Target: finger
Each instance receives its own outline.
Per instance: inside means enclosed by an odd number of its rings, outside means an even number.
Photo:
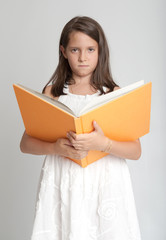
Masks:
[[[75,142],[76,144],[77,142],[75,139],[75,135],[72,133],[67,133],[67,137],[72,145],[74,146]]]
[[[93,121],[93,125],[95,130],[96,131],[102,134],[103,134],[103,132],[101,128],[97,123],[96,121]]]
[[[67,139],[64,139],[64,143],[63,141],[64,145],[67,145],[72,146],[71,141],[70,143],[69,139],[65,138]]]
[[[75,133],[74,137],[72,133],[72,135],[69,133],[68,132],[67,137],[71,143],[72,145],[79,144],[77,143],[81,144],[85,141],[81,139],[83,138],[80,136],[82,134],[76,135]]]
[[[81,150],[82,148],[78,143],[74,143],[73,146],[76,150]]]
[[[69,144],[75,148],[78,144],[78,142],[73,139],[69,134],[68,137],[68,141],[71,143]]]
[[[67,133],[69,134],[68,135],[74,139],[76,139],[77,134],[71,131]]]
[[[68,133],[67,132],[67,137],[70,142],[74,141],[73,140],[72,136]]]
[[[69,131],[67,135],[76,141],[78,141],[76,142],[84,141],[84,140],[87,136],[89,134],[77,134],[73,132],[70,131],[70,133]],[[68,134],[69,134],[70,135],[68,135]]]

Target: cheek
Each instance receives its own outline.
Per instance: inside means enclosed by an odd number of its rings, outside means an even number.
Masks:
[[[75,71],[76,67],[77,64],[75,59],[71,58],[73,59],[68,58],[68,62],[70,67],[72,71]]]
[[[67,59],[67,60],[71,68],[71,65],[72,67],[74,63],[73,58],[72,60],[69,56]]]
[[[73,62],[69,62],[69,65],[72,71],[76,70],[75,69],[75,64]]]
[[[70,65],[71,65],[75,64],[76,60],[77,59],[73,56],[68,56],[68,61]]]
[[[98,61],[98,54],[96,54],[96,56],[94,58],[94,65],[96,65],[97,67]]]

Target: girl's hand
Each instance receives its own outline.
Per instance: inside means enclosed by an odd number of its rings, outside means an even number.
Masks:
[[[80,150],[87,151],[91,150],[95,150],[104,151],[108,143],[108,138],[104,136],[104,134],[102,130],[98,124],[94,121],[93,120],[94,131],[90,133],[86,134],[81,134],[77,135],[77,134],[73,132],[69,132],[67,135],[68,139],[69,139],[70,143],[75,149]]]
[[[80,160],[86,157],[88,153],[88,151],[84,150],[80,150],[76,149],[73,147],[68,139],[60,138],[54,143],[53,144],[53,153],[56,154],[66,157],[68,157],[74,159]]]

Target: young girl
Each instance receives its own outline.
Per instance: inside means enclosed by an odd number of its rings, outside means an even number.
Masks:
[[[141,153],[141,149],[139,139],[131,142],[118,142],[107,138],[98,124],[93,121],[94,131],[88,134],[83,134],[77,135],[73,132],[68,132],[65,138],[58,139],[55,143],[46,142],[30,137],[25,132],[22,138],[20,146],[22,152],[40,155],[47,155],[42,169],[40,185],[36,210],[32,240],[122,240],[140,240],[140,235],[133,195],[130,177],[125,158],[130,159],[138,159]],[[88,17],[75,17],[66,24],[61,35],[59,47],[59,63],[56,70],[51,79],[45,87],[43,93],[55,99],[57,99],[71,108],[75,113],[92,100],[102,94],[106,94],[117,89],[118,87],[113,80],[109,67],[109,52],[107,42],[101,26],[94,20]],[[98,150],[108,152],[108,155],[84,168],[69,159],[69,158],[82,159],[87,155],[89,150]]]

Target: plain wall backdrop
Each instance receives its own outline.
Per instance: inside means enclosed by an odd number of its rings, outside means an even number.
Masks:
[[[50,78],[57,64],[58,54],[58,44],[61,31],[65,23],[77,15],[86,15],[92,17],[98,21],[104,29],[110,48],[110,59],[113,76],[116,82],[122,87],[129,84],[143,79],[147,82],[152,81],[152,96],[151,129],[149,134],[141,138],[142,146],[142,155],[139,161],[127,160],[131,174],[138,216],[143,240],[166,240],[165,220],[166,216],[166,189],[165,184],[166,180],[165,137],[166,112],[165,107],[166,100],[165,65],[166,49],[165,45],[166,39],[166,2],[162,0],[112,0],[92,1],[86,0],[82,1],[74,0],[67,1],[43,0],[31,0],[27,1],[21,0],[6,0],[0,2],[0,87],[0,151],[1,155],[0,164],[0,239],[7,240],[26,240],[30,239],[33,223],[36,195],[39,178],[44,156],[35,156],[22,154],[19,149],[19,144],[24,128],[12,86],[13,83],[19,83],[36,90],[41,91],[43,87]]]

